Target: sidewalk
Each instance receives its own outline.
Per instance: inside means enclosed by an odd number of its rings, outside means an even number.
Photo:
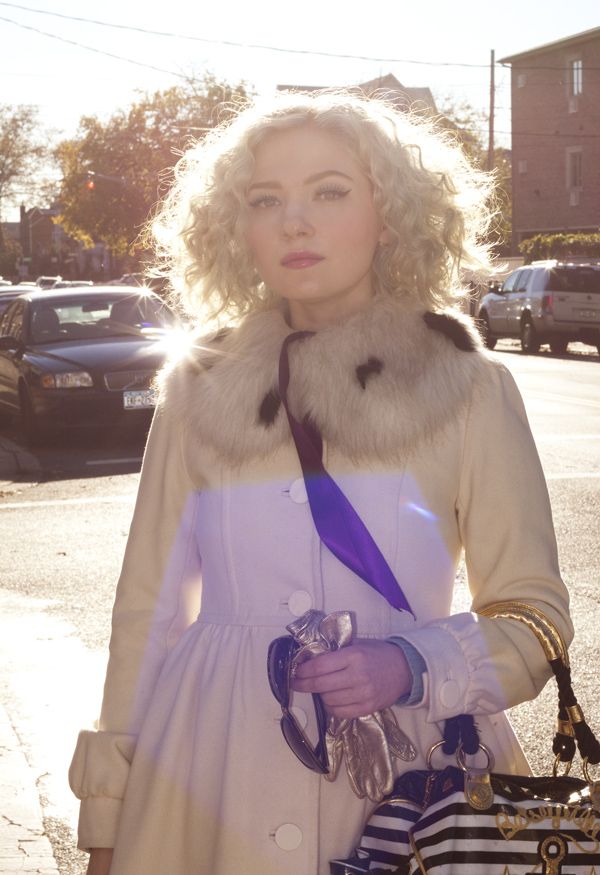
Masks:
[[[40,875],[58,875],[58,870],[49,840],[45,834],[35,772],[30,766],[4,706],[0,702],[0,875],[17,875],[28,872]],[[34,473],[41,469],[36,458],[5,437],[0,436],[0,493],[23,475]]]
[[[36,775],[29,765],[5,708],[0,703],[0,875],[17,875],[28,872],[43,875],[58,875],[58,870],[49,840],[45,834],[36,783]]]

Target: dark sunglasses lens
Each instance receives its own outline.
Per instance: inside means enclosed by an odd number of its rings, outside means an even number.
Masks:
[[[267,660],[268,679],[272,693],[282,707],[281,729],[288,746],[303,764],[312,770],[325,774],[329,772],[327,753],[325,741],[327,722],[324,706],[319,696],[313,695],[319,739],[316,748],[303,731],[293,714],[289,711],[290,699],[290,674],[293,657],[300,645],[290,636],[283,636],[273,640],[269,646]]]
[[[289,704],[289,679],[292,657],[299,645],[290,636],[285,636],[273,640],[269,645],[267,663],[268,678],[271,690],[280,705],[287,708]]]
[[[303,765],[314,771],[325,774],[329,772],[326,755],[324,749],[319,757],[291,714],[288,713],[283,715],[281,722],[281,727],[284,737],[290,748]],[[321,748],[321,743],[319,743],[319,748]]]

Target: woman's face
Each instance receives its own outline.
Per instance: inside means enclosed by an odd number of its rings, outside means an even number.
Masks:
[[[288,301],[293,325],[300,327],[303,315],[309,312],[318,319],[320,313],[339,316],[360,309],[373,296],[372,263],[378,244],[385,241],[385,232],[374,206],[370,181],[343,142],[337,136],[308,125],[270,133],[256,149],[254,171],[246,195],[245,236],[256,269],[267,287]]]

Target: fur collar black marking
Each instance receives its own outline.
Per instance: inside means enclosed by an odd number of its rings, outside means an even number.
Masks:
[[[448,313],[424,312],[423,318],[428,327],[443,334],[449,338],[459,350],[471,352],[477,349],[481,344],[474,335],[474,329],[472,325],[468,325],[464,320],[458,319],[455,314]]]

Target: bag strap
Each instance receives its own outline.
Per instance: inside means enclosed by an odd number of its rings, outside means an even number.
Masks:
[[[559,704],[557,729],[553,742],[553,751],[555,755],[554,771],[556,775],[559,763],[565,764],[565,775],[569,772],[577,748],[583,761],[584,776],[588,779],[588,764],[594,765],[600,763],[600,743],[589,726],[578,703],[573,690],[567,648],[559,631],[554,624],[542,611],[531,605],[518,601],[507,601],[490,604],[477,612],[482,616],[494,619],[512,619],[525,624],[537,637],[543,649],[557,682]]]

